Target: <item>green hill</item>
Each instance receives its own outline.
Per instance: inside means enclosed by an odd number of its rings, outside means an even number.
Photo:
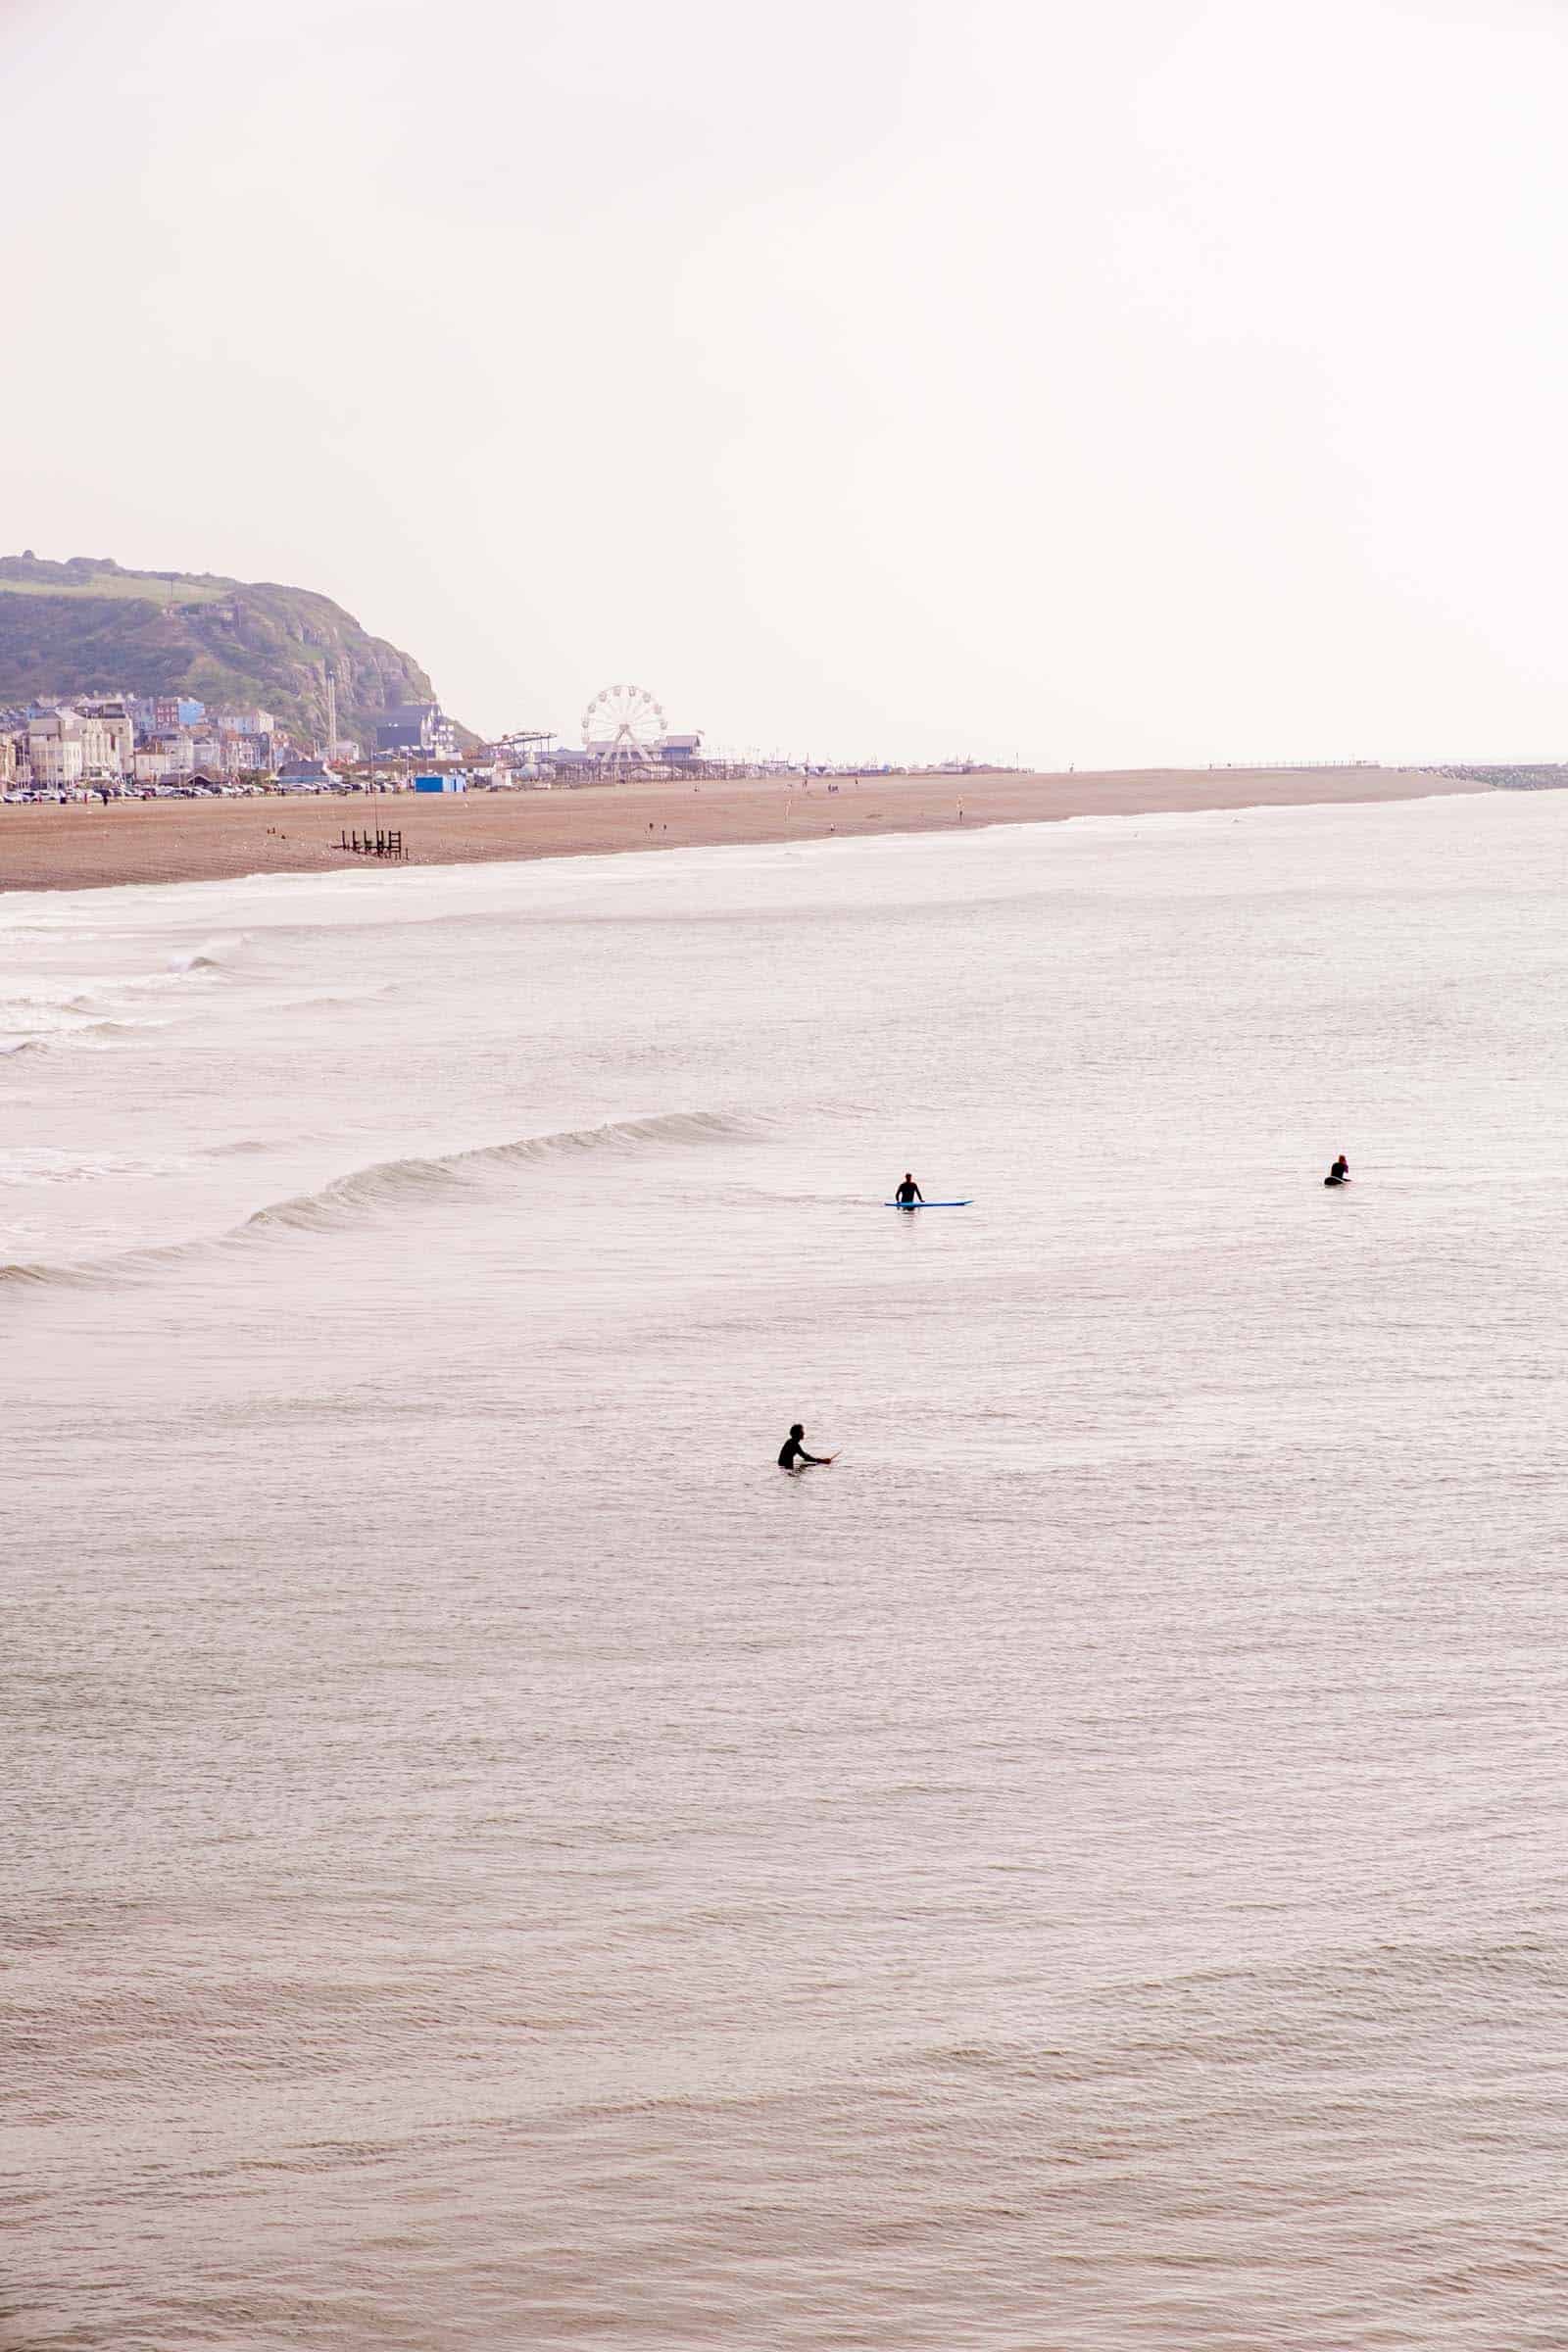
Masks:
[[[220,576],[126,570],[109,559],[76,558],[59,564],[28,555],[0,558],[0,704],[123,691],[135,695],[183,693],[216,708],[259,706],[274,713],[291,732],[306,740],[325,737],[327,666],[335,675],[339,732],[368,741],[389,706],[437,700],[426,673],[406,653],[367,633],[353,616],[323,595],[272,583],[244,583]]]

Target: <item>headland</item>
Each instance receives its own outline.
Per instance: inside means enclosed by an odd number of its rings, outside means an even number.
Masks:
[[[341,835],[383,825],[401,828],[408,858],[414,864],[447,864],[707,846],[852,838],[1082,817],[1398,800],[1490,789],[1486,782],[1434,769],[1351,767],[1218,768],[1055,773],[983,772],[756,778],[529,791],[148,801],[0,806],[0,891],[85,888],[236,878],[255,873],[364,870],[368,861],[339,847]]]

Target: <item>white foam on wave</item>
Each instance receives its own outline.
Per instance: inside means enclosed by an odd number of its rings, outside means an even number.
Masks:
[[[172,956],[168,967],[171,974],[176,976],[227,970],[238,949],[244,945],[243,937],[224,936],[208,939],[199,946]]]

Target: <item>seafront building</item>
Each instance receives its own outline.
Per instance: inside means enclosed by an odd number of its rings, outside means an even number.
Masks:
[[[65,709],[30,720],[22,743],[29,778],[42,789],[60,790],[83,781],[83,761],[79,719],[74,711]]]
[[[45,789],[59,789],[86,782],[119,784],[124,775],[123,749],[127,738],[122,721],[114,721],[94,710],[80,711],[64,706],[28,718],[25,739],[25,756],[30,777]]]
[[[428,753],[437,757],[458,758],[460,749],[455,728],[436,703],[393,706],[377,725],[375,747],[377,753]]]
[[[135,722],[130,707],[123,697],[80,700],[76,706],[84,721],[92,720],[101,724],[113,748],[113,756],[118,758],[119,771],[122,776],[130,773],[135,745]]]

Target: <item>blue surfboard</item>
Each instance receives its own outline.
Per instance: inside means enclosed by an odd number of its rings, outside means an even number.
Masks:
[[[961,1200],[918,1200],[910,1202],[887,1201],[884,1205],[906,1209],[916,1209],[925,1207],[972,1205],[972,1196]]]

